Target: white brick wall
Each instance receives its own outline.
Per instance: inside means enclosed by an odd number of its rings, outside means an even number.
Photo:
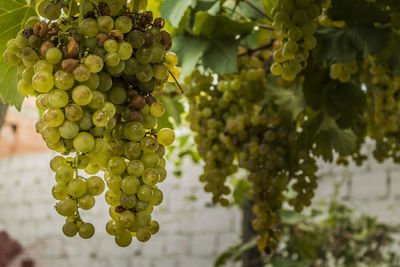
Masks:
[[[51,196],[51,188],[54,182],[53,175],[48,166],[52,153],[33,154],[0,160],[0,229],[6,229],[12,237],[20,241],[26,248],[25,253],[13,263],[12,267],[19,267],[21,259],[28,258],[34,259],[37,267],[62,267],[67,266],[84,267],[88,266],[103,267],[211,267],[216,256],[232,244],[236,244],[240,237],[241,213],[235,208],[227,209],[219,207],[209,207],[210,195],[204,193],[198,179],[201,168],[187,163],[184,168],[184,176],[180,178],[170,176],[161,186],[164,193],[164,204],[154,212],[154,218],[160,222],[161,231],[145,244],[135,242],[128,248],[120,248],[115,245],[113,239],[105,233],[104,226],[108,218],[108,207],[102,197],[96,197],[96,207],[88,212],[83,212],[83,218],[96,226],[96,236],[89,240],[83,240],[78,237],[72,239],[62,236],[61,229],[64,219],[56,214],[53,207],[55,203]],[[400,223],[400,167],[390,163],[378,164],[372,160],[360,169],[353,166],[346,168],[321,164],[320,184],[316,196],[316,200],[326,200],[331,197],[334,191],[334,184],[341,184],[339,198],[354,207],[359,211],[378,216],[380,220],[396,223]],[[197,201],[191,200],[190,195],[196,195]]]

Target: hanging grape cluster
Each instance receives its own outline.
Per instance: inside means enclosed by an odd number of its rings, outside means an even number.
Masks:
[[[300,73],[307,65],[307,60],[309,56],[309,51],[313,49],[317,46],[317,41],[314,35],[318,25],[316,21],[317,17],[321,14],[321,8],[318,0],[279,0],[276,8],[272,12],[274,19],[272,25],[274,29],[282,39],[280,47],[274,52],[273,58],[275,63],[271,65],[271,73],[277,76],[281,76],[285,81],[291,81],[295,79],[298,73]]]
[[[140,241],[145,242],[160,229],[158,223],[151,218],[153,207],[161,204],[163,195],[156,185],[167,177],[164,158],[165,148],[174,141],[175,135],[171,129],[157,130],[157,119],[164,114],[165,108],[151,93],[162,90],[167,81],[172,82],[179,77],[176,55],[168,51],[171,47],[171,36],[163,29],[165,21],[161,18],[154,19],[150,11],[139,13],[127,5],[126,1],[116,0],[97,2],[53,1],[43,0],[38,6],[38,13],[49,21],[43,21],[36,17],[28,19],[23,30],[13,39],[8,42],[4,57],[9,65],[16,65],[20,78],[17,88],[21,94],[35,96],[38,109],[43,112],[43,116],[36,124],[36,128],[49,148],[63,154],[53,158],[49,165],[55,173],[56,184],[51,192],[57,201],[56,211],[67,219],[62,229],[66,236],[73,237],[78,233],[81,238],[91,238],[95,231],[92,224],[82,220],[79,210],[90,210],[95,204],[95,197],[103,193],[106,184],[108,188],[104,196],[110,207],[111,220],[106,224],[106,231],[115,237],[115,242],[120,246],[129,246],[134,235]],[[83,169],[90,177],[85,179],[78,171]],[[95,175],[100,171],[104,171],[104,179]]]
[[[204,171],[199,180],[205,183],[205,191],[213,193],[213,202],[228,205],[228,201],[225,196],[229,194],[230,190],[226,183],[227,178],[241,168],[248,170],[248,178],[252,183],[252,189],[249,194],[249,198],[254,202],[253,209],[256,218],[253,222],[253,227],[260,235],[258,241],[260,251],[271,252],[276,248],[280,235],[280,230],[278,226],[280,222],[279,212],[286,200],[284,193],[290,185],[296,196],[287,202],[300,212],[304,206],[311,205],[311,199],[317,186],[315,173],[317,169],[315,159],[305,150],[301,150],[294,155],[291,148],[298,141],[299,135],[294,125],[287,125],[281,121],[279,113],[268,103],[263,102],[265,92],[266,74],[261,60],[256,57],[241,56],[239,60],[239,73],[233,74],[220,75],[217,79],[209,74],[202,74],[196,70],[185,82],[188,86],[185,91],[189,100],[190,108],[188,119],[191,124],[191,128],[196,134],[195,139],[200,155],[205,160]],[[290,160],[293,155],[295,160]]]

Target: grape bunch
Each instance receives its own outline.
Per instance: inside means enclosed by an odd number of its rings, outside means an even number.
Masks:
[[[309,55],[309,51],[313,49],[317,46],[317,41],[314,35],[318,25],[316,20],[321,13],[321,8],[318,0],[278,0],[278,6],[271,12],[274,18],[272,26],[276,32],[282,39],[280,47],[274,52],[273,57],[275,62],[271,66],[271,72],[273,75],[280,76],[287,81],[291,81],[295,79],[298,73],[300,73],[306,66]]]
[[[168,51],[171,47],[171,36],[164,29],[164,20],[160,18],[153,19],[152,11],[136,12],[124,0],[113,0],[102,2],[51,1],[43,0],[38,4],[38,13],[49,21],[43,21],[36,17],[29,18],[17,36],[8,42],[4,57],[8,64],[16,65],[20,79],[17,86],[18,92],[25,96],[35,96],[37,108],[44,113],[36,124],[36,128],[49,148],[61,154],[51,159],[50,166],[55,173],[56,184],[51,192],[57,201],[56,211],[67,219],[62,231],[66,236],[73,237],[78,233],[83,239],[92,237],[95,230],[93,225],[82,220],[78,209],[89,210],[95,205],[95,197],[103,193],[106,183],[108,188],[105,194],[106,201],[110,206],[111,222],[107,223],[106,230],[115,237],[118,246],[129,246],[134,235],[140,241],[145,242],[158,231],[159,224],[151,219],[153,207],[161,204],[163,195],[156,185],[166,179],[165,147],[173,143],[176,134],[170,129],[157,130],[157,120],[165,113],[165,107],[152,95],[153,91],[161,91],[167,82],[173,82],[179,78],[178,59],[174,53]],[[91,177],[86,178],[78,173],[82,170]],[[96,175],[100,171],[104,171],[104,179]],[[147,1],[138,1],[139,6],[145,6]]]
[[[254,202],[253,209],[256,218],[253,222],[253,227],[260,235],[258,240],[259,250],[269,253],[276,249],[280,235],[279,225],[280,221],[279,213],[286,198],[284,193],[290,186],[295,193],[295,197],[288,200],[289,205],[293,205],[296,211],[301,211],[303,207],[311,204],[311,199],[317,186],[315,173],[317,169],[315,158],[305,149],[294,153],[291,148],[298,142],[299,134],[296,130],[296,126],[283,123],[279,113],[275,110],[273,105],[263,102],[265,92],[266,74],[261,60],[257,57],[241,56],[238,61],[239,73],[220,75],[217,82],[211,74],[201,74],[198,70],[185,80],[187,87],[185,93],[189,100],[190,108],[188,119],[191,125],[191,129],[196,133],[195,140],[200,155],[204,160],[205,164],[203,173],[199,180],[206,184],[204,190],[213,194],[213,202],[228,206],[229,202],[226,197],[230,192],[230,188],[226,184],[227,178],[241,168],[248,172],[248,179],[253,185],[248,197]],[[292,156],[295,160],[290,162]]]
[[[358,72],[358,68],[357,63],[354,59],[354,61],[347,63],[335,63],[330,66],[330,77],[333,79],[338,79],[340,82],[345,83],[350,81],[352,75]]]

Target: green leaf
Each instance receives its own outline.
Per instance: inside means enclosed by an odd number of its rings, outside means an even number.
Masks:
[[[203,55],[207,48],[208,48],[209,42],[208,40],[201,37],[191,35],[187,34],[178,35],[174,38],[173,47],[170,49],[177,54],[180,60],[181,64],[181,71],[182,77],[189,75],[195,68],[199,60]]]
[[[296,85],[290,88],[283,88],[279,86],[275,78],[269,78],[266,84],[266,96],[269,102],[271,101],[278,106],[278,110],[286,121],[293,122],[304,109],[305,107],[304,99],[303,94],[300,87]]]
[[[344,20],[347,25],[372,25],[376,22],[385,23],[390,23],[390,18],[389,14],[373,4],[368,2],[364,0],[334,0],[328,10],[328,15],[331,19],[336,20]]]
[[[183,104],[174,97],[165,96],[157,97],[157,98],[165,107],[165,113],[160,119],[159,117],[158,126],[159,129],[164,128],[174,128],[172,123],[171,122],[171,117],[175,123],[176,124],[180,124],[181,122],[181,115],[184,111],[184,109]]]
[[[306,102],[312,109],[316,110],[320,110],[322,107],[322,96],[324,91],[323,89],[330,79],[329,75],[329,71],[326,67],[325,69],[318,65],[311,65],[304,71],[305,79],[303,85],[303,89],[304,97]]]
[[[178,27],[181,20],[186,10],[190,7],[195,7],[197,0],[164,0],[161,7],[161,16],[167,20],[171,22],[171,23],[174,27]]]
[[[0,96],[5,103],[8,103],[14,106],[19,110],[20,109],[24,98],[16,91],[16,86],[18,79],[16,67],[10,66],[4,61],[3,54],[6,48],[6,45],[9,39],[15,38],[18,32],[22,29],[27,18],[36,15],[34,8],[24,0],[13,0],[11,1],[0,1],[0,57],[1,55],[0,64]]]
[[[316,34],[318,41],[318,45],[316,49],[315,56],[316,61],[331,64],[338,62],[339,63],[348,62],[356,59],[357,56],[366,57],[369,55],[375,55],[384,49],[389,43],[391,31],[389,27],[357,26],[353,27],[340,29],[329,27],[323,27],[319,28]]]
[[[232,39],[228,38],[223,38],[219,39],[215,39],[210,42],[207,50],[203,56],[203,64],[205,68],[208,68],[215,72],[218,72],[219,74],[232,73],[237,70],[237,53],[239,44],[239,40]]]
[[[209,37],[219,37],[217,38],[228,37],[234,38],[237,36],[243,37],[249,35],[253,31],[255,24],[252,22],[244,22],[234,21],[227,17],[222,15],[213,16],[206,12],[202,11],[196,13],[194,26],[193,29],[193,35],[201,35]]]

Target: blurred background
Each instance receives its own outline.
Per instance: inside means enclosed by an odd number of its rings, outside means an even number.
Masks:
[[[92,239],[68,238],[63,235],[61,229],[64,219],[55,212],[54,207],[56,202],[51,195],[51,189],[54,183],[53,174],[49,167],[49,161],[55,154],[49,151],[39,135],[34,131],[34,123],[38,116],[34,101],[30,99],[25,101],[21,113],[9,107],[0,134],[0,266],[36,266],[45,267],[82,266],[159,267],[201,267],[217,265],[223,262],[228,266],[241,266],[241,262],[233,263],[226,263],[221,254],[229,248],[241,243],[242,233],[245,228],[242,211],[237,205],[228,209],[210,205],[211,196],[204,192],[198,178],[201,172],[201,166],[186,159],[181,167],[182,176],[177,176],[172,156],[167,164],[169,176],[166,181],[160,186],[164,193],[164,203],[154,212],[154,217],[160,224],[160,232],[147,243],[134,242],[127,248],[118,248],[112,237],[107,235],[104,228],[109,217],[108,208],[103,197],[97,197],[95,207],[82,216],[96,226],[96,234]],[[371,159],[360,168],[354,166],[342,167],[321,165],[320,183],[313,206],[327,206],[330,200],[334,199],[354,208],[354,216],[365,214],[376,216],[378,221],[383,222],[388,226],[396,227],[400,222],[400,167],[390,163],[379,164]],[[276,264],[273,266],[296,266],[292,265]]]

